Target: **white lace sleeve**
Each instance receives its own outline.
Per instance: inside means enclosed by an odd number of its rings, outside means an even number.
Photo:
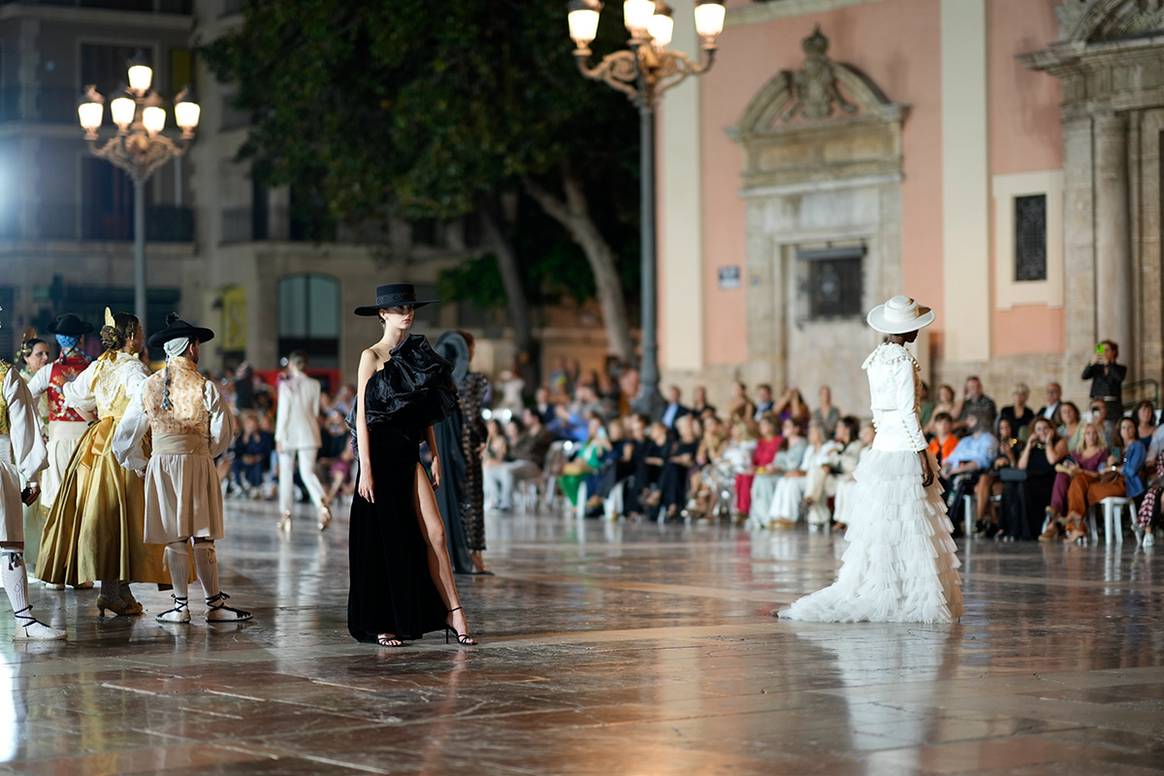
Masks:
[[[5,377],[3,387],[4,397],[8,405],[9,435],[14,463],[26,482],[36,482],[37,475],[47,464],[47,451],[41,431],[34,401],[23,379],[15,368],[10,368]]]
[[[212,458],[222,455],[229,447],[233,441],[236,434],[236,425],[231,409],[223,399],[220,390],[214,382],[207,380],[204,384],[204,402],[209,415],[209,442],[210,454]]]
[[[141,391],[132,396],[125,413],[119,423],[111,444],[114,457],[122,467],[140,472],[144,471],[148,462],[144,452],[144,438],[150,427],[149,419],[144,410],[141,399]]]

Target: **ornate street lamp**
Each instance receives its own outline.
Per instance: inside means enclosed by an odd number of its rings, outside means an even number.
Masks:
[[[654,161],[654,111],[663,93],[689,77],[707,72],[713,64],[717,46],[716,42],[723,29],[726,9],[719,0],[695,0],[694,22],[701,44],[700,60],[694,63],[682,52],[669,49],[674,27],[672,12],[667,3],[654,0],[624,0],[623,5],[624,23],[629,33],[628,49],[613,52],[591,67],[590,45],[596,38],[602,4],[601,0],[573,0],[568,7],[569,31],[575,45],[574,53],[580,72],[588,78],[601,81],[628,96],[639,107],[641,139],[641,213],[642,345],[640,410],[657,411],[660,407],[657,329],[656,207]]]
[[[116,135],[101,143],[98,130],[102,127],[105,99],[92,84],[87,86],[78,110],[79,121],[93,154],[110,162],[130,175],[134,186],[134,264],[135,312],[143,326],[147,326],[147,295],[146,290],[144,185],[156,169],[185,153],[199,123],[200,109],[189,88],[183,89],[174,99],[174,119],[182,134],[177,141],[164,134],[167,113],[157,92],[151,89],[153,70],[139,53],[128,64],[128,87],[118,88],[119,96],[112,99],[109,106],[111,118],[117,129]]]

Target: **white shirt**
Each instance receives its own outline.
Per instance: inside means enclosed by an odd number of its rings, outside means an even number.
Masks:
[[[36,482],[38,473],[47,466],[47,451],[37,415],[35,402],[17,368],[11,367],[4,378],[3,391],[8,410],[9,424],[8,440],[11,447],[12,463],[18,471],[25,482]]]
[[[320,429],[318,420],[321,388],[319,382],[305,375],[300,374],[287,377],[279,382],[278,391],[275,436],[275,443],[288,450],[305,449],[318,449],[321,445]]]

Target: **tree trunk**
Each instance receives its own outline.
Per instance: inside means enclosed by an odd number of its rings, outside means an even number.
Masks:
[[[546,213],[564,226],[573,239],[583,250],[595,279],[598,298],[602,311],[609,352],[632,364],[635,359],[635,348],[630,333],[630,327],[622,285],[618,272],[614,252],[600,232],[588,211],[581,181],[568,170],[562,172],[562,187],[565,194],[564,199],[557,197],[532,179],[523,179],[524,188]]]
[[[525,294],[516,252],[505,228],[498,203],[490,199],[482,202],[479,210],[486,243],[495,255],[507,298],[507,307],[513,331],[517,352],[527,352],[531,359],[535,360],[533,330],[529,304]]]

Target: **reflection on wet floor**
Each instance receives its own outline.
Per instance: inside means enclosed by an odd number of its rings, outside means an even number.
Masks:
[[[796,531],[754,534],[725,526],[608,523],[550,516],[493,516],[487,526],[494,577],[458,578],[471,624],[484,645],[474,650],[446,647],[438,634],[401,650],[353,643],[345,629],[347,574],[346,519],[319,535],[306,512],[289,537],[278,534],[272,505],[229,502],[227,539],[219,544],[224,588],[256,617],[254,623],[210,627],[197,617],[191,627],[161,626],[150,618],[98,620],[95,592],[31,591],[40,616],[70,631],[68,644],[12,644],[10,619],[0,625],[0,773],[69,773],[531,773],[1141,773],[1164,768],[1164,562],[1134,545],[1088,547],[980,542],[963,551],[967,615],[958,626],[792,624],[774,620],[770,611],[831,579],[844,544],[835,537]],[[168,595],[136,586],[149,613],[167,608]]]

